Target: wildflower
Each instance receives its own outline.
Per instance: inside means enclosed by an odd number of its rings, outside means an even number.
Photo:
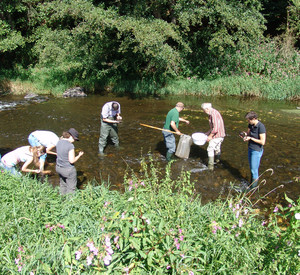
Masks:
[[[138,188],[138,184],[136,182],[135,187],[136,188]]]
[[[182,242],[184,240],[184,236],[183,235],[179,235],[181,236],[179,237]]]
[[[263,221],[262,224],[262,226],[265,226],[266,225],[266,221]]]
[[[111,247],[107,247],[109,248],[106,248],[106,252],[110,255],[112,255],[114,253]]]
[[[122,270],[124,270],[124,272],[128,273],[129,272],[129,268],[127,267],[126,267]]]
[[[22,266],[20,266],[22,265],[18,266],[18,272],[21,272],[22,270]]]
[[[239,216],[239,211],[237,211],[236,214],[236,218],[240,217]]]
[[[239,209],[239,204],[237,204],[235,205],[236,209]]]
[[[99,251],[97,248],[94,248],[93,253],[96,257],[97,256]]]
[[[149,219],[147,219],[145,220],[148,225],[151,223]]]
[[[110,263],[112,259],[113,258],[109,255],[108,255],[106,256],[105,256],[103,260],[105,265],[108,266]]]
[[[276,206],[273,211],[274,213],[278,212],[278,207]]]
[[[230,203],[229,206],[229,208],[232,208],[232,203]]]
[[[180,249],[180,245],[181,244],[177,243],[175,245],[178,251]]]
[[[236,232],[235,237],[237,237],[241,234],[239,233],[237,233]]]
[[[135,226],[134,231],[135,232],[139,231],[138,230]]]
[[[20,260],[20,258],[16,258],[15,261],[15,263],[17,266]]]
[[[300,258],[300,250],[298,250],[298,255]]]
[[[127,200],[129,201],[133,201],[133,199],[135,198],[131,197]]]
[[[249,210],[247,209],[245,209],[244,212],[245,216],[247,214]]]
[[[167,265],[166,269],[170,269],[172,267],[169,265]]]
[[[300,218],[300,213],[296,213],[295,216],[295,217],[298,221]]]
[[[119,236],[116,236],[114,239],[114,243],[116,244],[118,242],[119,238]]]
[[[121,215],[121,219],[124,219],[125,217],[125,213],[124,211]]]
[[[90,248],[94,246],[93,242],[91,242],[93,241],[89,242],[85,245],[88,245],[86,246]]]
[[[103,220],[103,221],[107,221],[107,219],[104,215]]]
[[[59,226],[60,228],[65,229],[65,226],[61,224],[58,224],[58,228]]]
[[[180,228],[178,230],[180,235],[181,233],[182,235],[182,229]]]
[[[239,221],[239,227],[242,227],[243,223],[243,220],[241,218]]]
[[[107,207],[109,204],[110,203],[106,201],[104,204],[104,207]]]
[[[194,275],[194,272],[190,271],[189,272],[188,274],[190,275]]]
[[[181,257],[184,258],[185,258],[185,255],[184,254],[180,254]]]
[[[102,230],[100,231],[104,231],[105,228],[103,227],[99,228]]]
[[[75,256],[76,260],[79,260],[81,256],[82,252],[82,251],[79,250],[75,252],[76,258]]]
[[[90,266],[92,264],[93,256],[88,256],[87,259],[87,265]]]
[[[34,271],[33,273],[31,270],[30,275],[34,275]]]
[[[131,191],[132,190],[132,186],[129,186],[128,190]]]
[[[288,206],[290,209],[292,206],[291,202]]]
[[[233,224],[232,229],[236,228],[236,225],[234,225]]]
[[[143,180],[140,184],[143,186],[145,186],[145,184]]]

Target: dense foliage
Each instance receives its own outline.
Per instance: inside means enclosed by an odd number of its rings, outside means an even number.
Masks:
[[[39,182],[28,177],[17,178],[5,173],[0,173],[0,203],[1,209],[0,218],[0,274],[18,273],[23,274],[130,274],[251,274],[255,273],[272,274],[295,274],[299,268],[299,251],[300,201],[295,202],[287,198],[289,205],[284,208],[278,204],[267,219],[256,211],[248,198],[249,193],[238,198],[229,194],[227,200],[218,200],[202,206],[200,197],[195,196],[193,183],[190,182],[188,173],[184,173],[176,180],[172,180],[169,165],[164,173],[154,166],[153,162],[147,163],[142,160],[140,178],[133,174],[124,178],[125,192],[121,193],[109,190],[104,183],[100,186],[89,185],[85,190],[81,190],[70,196],[60,196],[57,189],[53,189],[49,184]]]
[[[83,85],[91,91],[116,86],[136,85],[137,81],[146,85],[152,92],[171,79],[183,77],[195,77],[208,80],[235,75],[244,77],[244,74],[257,74],[272,80],[285,77],[295,82],[295,75],[299,75],[299,53],[294,49],[295,39],[299,33],[299,0],[290,1],[252,0],[208,0],[144,1],[138,0],[132,1],[62,0],[3,0],[0,9],[0,57],[2,77],[17,78],[39,84],[41,88],[56,88],[62,92],[63,88],[74,85]],[[275,22],[282,29],[273,33],[284,33],[284,38],[276,42],[267,38],[269,22]],[[276,18],[284,13],[285,17]]]

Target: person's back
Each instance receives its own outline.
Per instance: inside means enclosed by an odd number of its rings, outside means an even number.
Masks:
[[[69,151],[73,149],[74,149],[74,145],[68,141],[66,140],[59,140],[56,147],[57,154],[57,158],[56,160],[57,166],[62,167],[71,167],[74,165],[70,163],[69,158]]]
[[[32,154],[29,150],[30,146],[22,146],[10,152],[9,152],[2,157],[1,160],[7,167],[11,167],[15,166],[20,162],[25,162],[30,158],[32,158]]]

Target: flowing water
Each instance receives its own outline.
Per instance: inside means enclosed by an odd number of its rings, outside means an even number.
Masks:
[[[103,180],[108,181],[113,189],[124,190],[123,181],[124,172],[129,168],[138,173],[141,159],[151,154],[159,167],[163,168],[167,164],[164,157],[165,149],[161,131],[144,127],[140,123],[151,125],[157,127],[162,127],[167,113],[179,101],[185,102],[186,108],[179,115],[189,120],[191,125],[180,123],[179,128],[182,133],[190,135],[195,132],[206,132],[209,128],[207,115],[202,112],[200,106],[204,102],[212,102],[214,108],[220,111],[224,120],[227,135],[222,146],[221,163],[216,166],[214,172],[208,171],[206,166],[207,160],[206,144],[202,146],[192,145],[189,160],[178,159],[172,165],[172,174],[174,178],[179,175],[182,170],[191,172],[191,178],[195,183],[197,192],[202,193],[202,201],[206,202],[228,192],[231,182],[238,186],[250,179],[250,174],[247,157],[247,144],[237,135],[241,131],[247,131],[247,124],[244,118],[245,114],[250,110],[256,111],[267,130],[267,140],[260,168],[260,173],[271,167],[274,171],[273,176],[269,171],[262,176],[267,181],[260,191],[261,196],[281,184],[285,186],[272,194],[274,200],[280,200],[285,192],[289,197],[296,199],[299,195],[299,183],[296,179],[300,176],[299,161],[299,131],[300,113],[295,102],[290,103],[266,100],[225,97],[215,98],[185,96],[162,99],[132,99],[124,97],[119,98],[95,95],[84,98],[43,98],[24,100],[24,97],[6,96],[0,98],[0,153],[3,154],[16,148],[28,144],[27,137],[34,130],[50,130],[60,136],[63,130],[73,127],[80,132],[80,141],[75,143],[76,153],[80,150],[85,152],[84,156],[76,163],[80,188],[84,188],[88,181],[95,179],[99,182]],[[119,133],[121,149],[117,151],[112,145],[108,145],[104,152],[108,155],[101,160],[98,155],[98,144],[100,124],[100,114],[103,104],[112,100],[117,100],[121,105],[123,121],[119,126]],[[48,156],[48,168],[54,172],[48,180],[55,186],[60,181],[55,173],[55,160],[54,156]]]

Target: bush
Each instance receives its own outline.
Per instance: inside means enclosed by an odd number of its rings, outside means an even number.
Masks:
[[[74,195],[60,196],[56,189],[28,177],[17,178],[5,173],[0,173],[1,232],[0,237],[0,269],[3,274],[20,272],[22,274],[98,274],[155,274],[188,274],[201,273],[205,274],[220,273],[226,274],[235,273],[251,274],[261,272],[268,274],[279,273],[295,274],[297,269],[297,245],[296,241],[299,236],[299,220],[295,219],[294,213],[299,213],[299,204],[288,199],[291,205],[288,209],[280,208],[282,217],[286,223],[286,228],[281,228],[277,223],[278,211],[262,224],[246,196],[236,197],[229,196],[227,200],[219,200],[203,205],[199,196],[194,193],[194,185],[190,180],[189,173],[183,173],[176,179],[172,179],[170,163],[163,172],[156,167],[151,159],[148,163],[144,160],[141,161],[141,176],[137,177],[134,173],[124,175],[125,193],[110,191],[104,183],[97,187],[93,182],[84,190],[77,191]]]

